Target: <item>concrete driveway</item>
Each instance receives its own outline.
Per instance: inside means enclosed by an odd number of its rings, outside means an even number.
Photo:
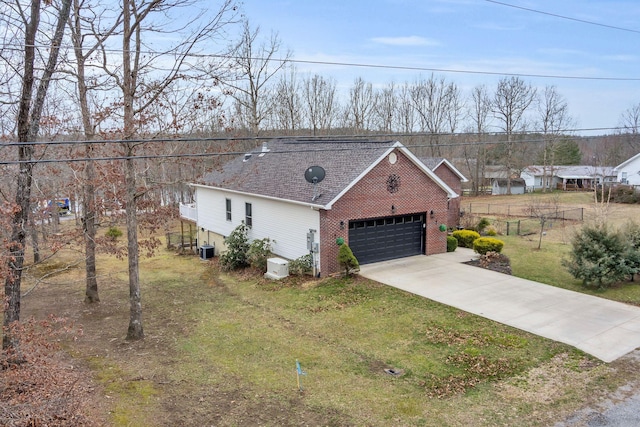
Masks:
[[[360,274],[365,277],[498,322],[573,346],[606,362],[610,362],[640,347],[640,308],[539,283],[463,264],[476,256],[471,249],[459,248],[455,252],[428,256],[416,256],[360,266]]]

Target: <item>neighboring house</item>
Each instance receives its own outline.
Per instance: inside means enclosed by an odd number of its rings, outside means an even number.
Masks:
[[[453,190],[458,194],[462,196],[462,183],[467,182],[467,178],[450,162],[443,158],[421,158],[419,159],[439,177]],[[460,217],[460,197],[449,200],[449,216],[446,224],[450,227],[455,227],[459,225]]]
[[[546,180],[546,188],[550,189],[573,190],[591,190],[598,184],[615,182],[615,173],[612,167],[607,167],[583,165],[572,165],[568,166],[529,166],[522,171],[521,176],[525,181],[528,191],[542,190],[545,186],[544,184]]]
[[[492,180],[492,195],[506,195],[508,190],[508,180],[505,178],[498,178]],[[524,194],[526,190],[526,185],[524,179],[520,178],[511,178],[510,187],[512,195],[520,194]]]
[[[616,182],[622,184],[636,186],[640,186],[640,153],[639,153],[614,168],[614,171],[616,175]]]
[[[206,174],[201,183],[191,185],[195,190],[195,211],[199,245],[214,245],[216,256],[224,247],[224,238],[243,221],[250,226],[249,239],[269,238],[273,240],[273,253],[291,261],[312,252],[315,274],[325,276],[339,271],[337,239],[343,238],[362,264],[420,254],[432,254],[446,252],[446,233],[441,231],[450,219],[451,202],[459,196],[449,185],[399,142],[383,142],[343,141],[315,139],[271,140],[261,148],[229,162],[221,170]],[[322,167],[326,176],[315,184],[306,181],[305,174],[314,166]]]

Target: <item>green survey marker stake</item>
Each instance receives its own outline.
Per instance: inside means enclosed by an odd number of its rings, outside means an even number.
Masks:
[[[297,382],[299,390],[300,391],[304,390],[303,389],[300,376],[301,377],[302,375],[306,375],[306,371],[305,373],[301,368],[299,361],[296,358],[296,366]]]

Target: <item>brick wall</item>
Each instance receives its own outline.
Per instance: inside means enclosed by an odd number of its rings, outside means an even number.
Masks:
[[[341,236],[348,245],[348,225],[350,220],[373,218],[418,213],[426,213],[425,251],[427,255],[446,252],[446,233],[439,231],[439,225],[448,222],[447,193],[438,186],[406,157],[401,151],[396,150],[397,162],[393,165],[385,158],[377,165],[359,182],[340,198],[333,206],[331,210],[320,212],[320,232],[321,272],[323,276],[339,271],[339,266],[337,261],[338,247],[335,240]],[[391,194],[387,189],[387,180],[392,173],[400,176],[400,185],[397,192]],[[434,219],[430,218],[429,212],[434,210]],[[344,224],[344,229],[340,229],[341,220]],[[393,206],[396,212],[391,212]]]
[[[444,164],[442,164],[434,170],[435,174],[440,178],[459,195],[461,195],[462,189],[462,184],[459,177],[450,169]],[[450,200],[448,218],[446,224],[449,227],[455,227],[459,225],[460,201],[460,197]]]

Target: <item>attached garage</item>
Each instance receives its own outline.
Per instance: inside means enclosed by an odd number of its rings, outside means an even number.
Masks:
[[[425,220],[426,216],[424,213],[360,220],[349,221],[349,245],[360,264],[365,264],[416,255],[425,254]]]

